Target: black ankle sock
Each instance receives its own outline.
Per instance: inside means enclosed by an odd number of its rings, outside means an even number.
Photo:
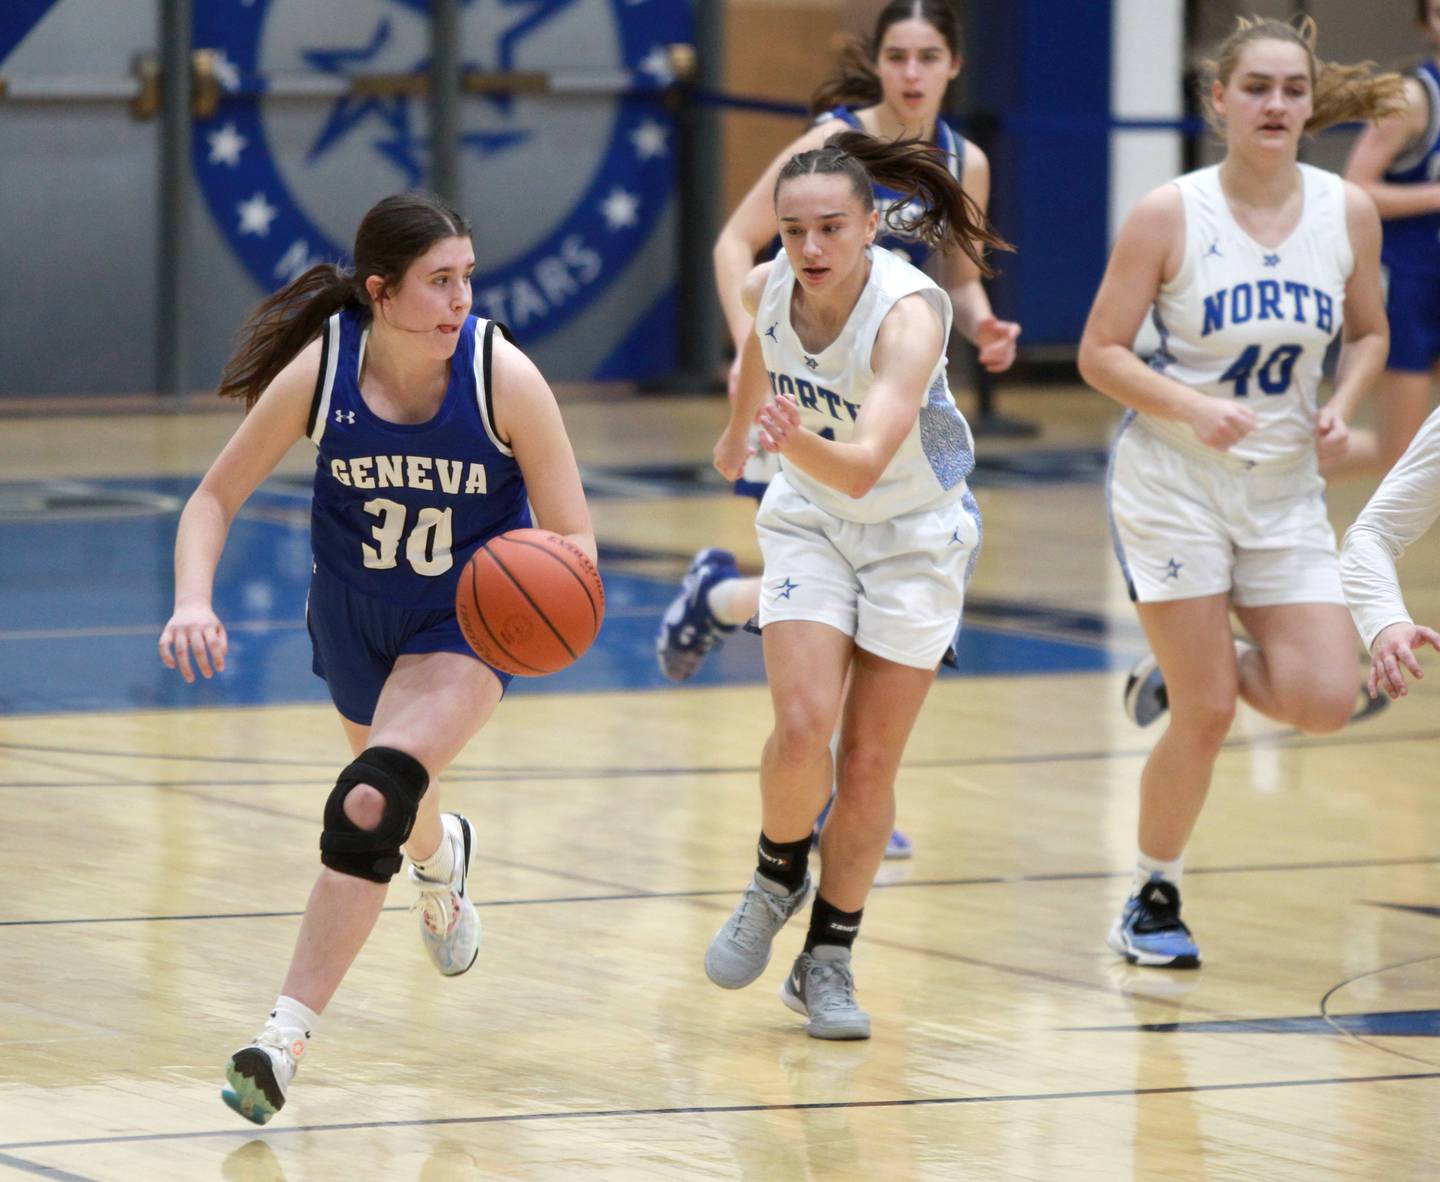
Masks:
[[[762,831],[758,845],[757,872],[767,879],[782,885],[792,894],[801,887],[805,879],[811,842],[810,834],[800,841],[785,843],[771,841]]]
[[[817,893],[813,906],[804,951],[809,954],[818,945],[838,946],[850,950],[856,937],[863,914],[863,908],[854,912],[840,911]]]

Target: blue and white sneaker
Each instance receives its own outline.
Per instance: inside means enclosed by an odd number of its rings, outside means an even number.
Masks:
[[[710,652],[735,630],[735,625],[724,625],[710,612],[707,601],[709,593],[716,583],[740,577],[733,553],[722,549],[705,549],[695,555],[683,579],[680,591],[668,606],[657,633],[656,649],[659,666],[665,677],[677,682],[687,680],[697,672]]]
[[[1130,898],[1107,936],[1107,945],[1130,963],[1141,966],[1191,969],[1200,967],[1201,956],[1188,928],[1180,919],[1180,898],[1178,886],[1157,877],[1151,879],[1138,893]]]
[[[1147,727],[1168,710],[1168,694],[1158,662],[1152,653],[1147,652],[1132,668],[1129,674],[1123,696],[1125,713],[1139,726]]]
[[[885,860],[904,860],[913,857],[913,842],[901,831],[895,828],[889,837],[884,854]],[[818,847],[821,832],[835,798],[833,791],[831,796],[819,815],[812,831],[812,846]]]

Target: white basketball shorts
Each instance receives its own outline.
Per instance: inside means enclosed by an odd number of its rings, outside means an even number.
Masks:
[[[866,524],[841,519],[821,509],[795,491],[782,473],[772,481],[755,519],[764,563],[759,619],[761,627],[787,619],[825,623],[853,637],[858,647],[886,660],[918,668],[935,669],[954,637],[963,607],[968,562],[980,542],[980,518],[973,498],[963,494],[939,507],[902,515],[885,522]]]
[[[1154,435],[1140,419],[1132,419],[1120,432],[1111,455],[1108,495],[1112,536],[1133,599],[1143,604],[1230,593],[1236,607],[1307,603],[1344,603],[1334,532],[1327,517],[1323,486],[1313,451],[1292,463],[1248,466],[1217,453],[1214,459],[1184,450]]]

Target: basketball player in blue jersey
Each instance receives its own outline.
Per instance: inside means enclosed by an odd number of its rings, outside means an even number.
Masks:
[[[746,342],[731,419],[714,452],[715,466],[728,479],[737,479],[748,457],[750,426],[759,419],[761,445],[781,460],[756,517],[764,563],[760,622],[775,721],[761,760],[762,824],[754,873],[734,913],[713,939],[704,958],[706,974],[721,988],[738,989],[756,980],[769,962],[774,937],[810,894],[809,855],[813,820],[835,783],[837,798],[821,837],[822,869],[804,948],[780,990],[785,1005],[807,1017],[807,1033],[819,1039],[868,1039],[871,1021],[856,1000],[850,953],[895,815],[895,779],[908,737],[959,621],[968,573],[981,536],[978,509],[965,481],[974,464],[971,434],[947,387],[945,350],[951,319],[949,296],[923,273],[874,243],[880,220],[871,181],[889,184],[920,203],[914,231],[930,242],[965,251],[982,268],[984,247],[1002,245],[942,161],[926,146],[844,131],[786,163],[776,181],[775,210],[785,252],[751,271],[741,295],[757,329]],[[829,740],[839,724],[838,753],[832,758]]]
[[[1405,79],[1405,101],[1401,110],[1370,125],[1354,144],[1344,175],[1371,195],[1383,220],[1382,262],[1386,273],[1386,300],[1391,337],[1388,361],[1371,408],[1375,431],[1354,431],[1350,456],[1327,472],[1332,475],[1359,471],[1384,473],[1396,462],[1427,415],[1433,378],[1440,374],[1440,55],[1440,0],[1417,0],[1417,24],[1430,56]]]
[[[244,399],[248,414],[185,507],[176,540],[176,607],[159,640],[161,659],[189,682],[224,669],[228,637],[212,606],[213,580],[231,520],[295,441],[306,436],[318,447],[312,515],[314,569],[307,610],[316,673],[326,680],[355,759],[341,771],[324,809],[320,874],[312,891],[282,991],[260,1034],[227,1063],[226,1103],[256,1124],[277,1113],[322,1012],[365,942],[405,855],[410,858],[424,948],[442,975],[463,974],[476,960],[481,928],[466,885],[475,832],[466,817],[439,811],[437,778],[493,713],[510,678],[480,662],[461,635],[454,612],[455,583],[471,554],[490,537],[532,522],[567,537],[594,559],[595,543],[579,474],[553,394],[537,369],[493,324],[470,315],[474,255],[467,220],[435,196],[411,193],[383,199],[366,214],[356,233],[353,271],[317,265],[258,306],[222,379],[220,394]]]
[[[1116,551],[1153,653],[1134,672],[1125,697],[1133,718],[1145,725],[1169,705],[1170,721],[1142,771],[1135,890],[1108,936],[1109,946],[1133,964],[1193,969],[1201,954],[1179,913],[1182,860],[1239,698],[1268,717],[1310,733],[1334,732],[1349,720],[1357,695],[1355,652],[1318,465],[1345,453],[1348,418],[1382,370],[1388,343],[1379,272],[1379,222],[1373,201],[1358,187],[1296,160],[1302,135],[1333,123],[1378,115],[1396,101],[1401,79],[1316,61],[1313,21],[1243,21],[1221,48],[1205,97],[1227,148],[1224,161],[1154,190],[1133,210],[1118,236],[1079,349],[1085,380],[1129,409],[1112,454],[1109,495]],[[1334,390],[1324,408],[1316,405],[1323,357],[1337,334],[1344,340]],[[1148,367],[1131,347],[1144,318],[1153,314],[1162,344]],[[1232,640],[1232,609],[1255,644]]]
[[[961,25],[948,0],[893,0],[880,11],[870,43],[849,45],[835,73],[811,96],[815,125],[778,155],[743,198],[722,231],[714,249],[717,289],[736,351],[729,382],[732,401],[744,344],[753,331],[753,318],[741,303],[741,288],[757,257],[775,238],[773,191],[781,168],[797,153],[820,147],[843,124],[885,140],[918,139],[933,145],[983,216],[989,198],[989,164],[983,152],[939,117],[947,89],[963,65]],[[657,632],[657,652],[662,672],[677,682],[694,676],[709,653],[759,609],[760,580],[740,575],[730,551],[712,548],[697,553]],[[934,247],[904,225],[919,211],[894,190],[877,183],[874,198],[883,218],[877,241],[917,267],[931,269],[950,296],[957,330],[979,348],[980,363],[993,372],[1003,371],[1013,363],[1020,326],[994,317],[977,265],[964,250]],[[776,469],[774,457],[758,449],[735,484],[736,492],[760,499]],[[913,853],[910,841],[897,829],[886,849],[887,858],[907,858]]]

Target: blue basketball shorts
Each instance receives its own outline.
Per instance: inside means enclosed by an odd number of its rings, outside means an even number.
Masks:
[[[1440,273],[1425,270],[1392,267],[1386,270],[1386,304],[1390,330],[1390,349],[1386,368],[1393,371],[1427,373],[1440,359]]]
[[[409,609],[358,592],[317,564],[313,572],[306,613],[307,626],[312,642],[312,670],[327,683],[333,702],[342,716],[360,725],[370,725],[383,686],[400,655],[455,651],[479,660],[463,636],[453,609]],[[508,687],[513,675],[492,669],[504,689]]]

